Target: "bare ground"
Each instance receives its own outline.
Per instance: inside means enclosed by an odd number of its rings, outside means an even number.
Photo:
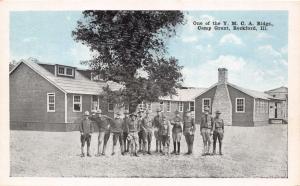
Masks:
[[[43,177],[55,176],[56,177],[266,177],[287,178],[287,156],[287,125],[269,125],[260,127],[226,127],[225,131],[223,156],[206,156],[204,157],[200,155],[203,147],[201,137],[198,129],[195,137],[194,148],[194,153],[191,157],[182,155],[186,152],[186,144],[183,136],[181,143],[183,153],[179,156],[171,155],[169,157],[154,153],[151,155],[140,155],[140,157],[122,156],[118,152],[116,156],[110,156],[112,144],[112,137],[110,138],[107,150],[107,156],[103,157],[95,157],[98,133],[94,133],[92,137],[91,147],[92,157],[80,158],[80,147],[79,132],[48,132],[26,131],[11,131],[10,154],[11,176],[18,177],[24,176]],[[152,145],[152,151],[154,148],[154,139]],[[171,144],[170,151],[173,148]]]

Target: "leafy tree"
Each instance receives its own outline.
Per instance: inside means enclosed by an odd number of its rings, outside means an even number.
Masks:
[[[166,59],[166,40],[176,34],[176,27],[181,24],[184,24],[184,16],[182,12],[178,11],[89,11],[83,11],[83,18],[77,22],[77,26],[72,33],[73,38],[77,41],[89,47],[93,55],[93,59],[82,63],[89,65],[95,74],[99,75],[103,80],[117,82],[124,87],[117,91],[113,91],[109,86],[104,88],[104,92],[103,97],[115,103],[129,103],[129,111],[134,111],[139,103],[146,101],[152,102],[157,101],[160,96],[164,96],[172,94],[176,94],[176,88],[180,87],[182,82],[181,66],[178,64],[178,60],[173,57]]]

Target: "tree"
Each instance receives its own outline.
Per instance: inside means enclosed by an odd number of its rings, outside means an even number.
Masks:
[[[139,103],[146,101],[152,102],[157,101],[160,96],[164,96],[172,94],[176,94],[176,88],[180,87],[182,82],[181,66],[178,64],[178,60],[173,57],[166,59],[166,40],[176,34],[176,29],[177,25],[184,24],[184,16],[182,12],[178,11],[83,11],[83,18],[77,22],[77,26],[72,33],[72,35],[76,41],[88,46],[93,54],[93,59],[82,62],[91,68],[95,74],[99,75],[103,80],[116,82],[124,86],[119,91],[112,91],[109,86],[104,88],[104,92],[101,96],[115,103],[129,103],[129,111],[134,111]]]

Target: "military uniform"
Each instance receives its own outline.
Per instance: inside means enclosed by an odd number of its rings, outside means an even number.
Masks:
[[[114,149],[115,151],[115,147],[117,143],[118,140],[120,145],[121,154],[124,155],[123,142],[123,133],[124,123],[123,119],[119,118],[115,118],[112,123],[111,127],[111,131],[113,134],[113,144],[112,155],[114,155],[115,154]],[[121,114],[116,114],[119,115]]]
[[[146,152],[146,144],[148,144],[148,154],[151,154],[151,149],[152,133],[152,121],[150,117],[149,116],[145,116],[142,120],[141,125],[142,132],[143,144],[143,150],[145,154]]]
[[[143,132],[141,126],[139,131],[138,132],[139,149],[139,152],[143,151],[142,150],[143,135]],[[137,121],[138,119],[138,123],[140,127],[142,123],[142,115],[139,115]],[[138,112],[141,113],[141,112],[142,111]]]
[[[216,147],[216,143],[218,139],[219,142],[219,154],[222,155],[222,141],[224,133],[224,123],[223,119],[215,117],[214,119],[213,132],[213,152],[215,155]],[[217,111],[217,113],[221,113],[219,112]]]
[[[163,152],[161,153],[165,154],[169,154],[170,137],[171,133],[171,125],[169,121],[163,119],[163,120],[161,124],[159,129],[161,137],[161,139],[163,146]]]
[[[128,124],[128,131],[129,131],[128,135],[128,139],[131,151],[131,154],[135,153],[134,154],[135,156],[139,156],[137,155],[138,143],[138,132],[140,129],[139,123],[138,122],[136,118],[132,118],[136,116],[131,116],[130,122]]]
[[[210,114],[206,113],[208,114],[204,114],[201,118],[200,125],[200,132],[202,136],[204,145],[204,150],[203,155],[209,154],[211,142],[211,138],[213,127],[213,118]]]
[[[124,150],[125,152],[129,152],[129,144],[127,139],[129,131],[128,127],[130,120],[130,118],[126,116],[124,118],[123,136],[123,140]]]
[[[183,120],[183,131],[186,141],[188,149],[188,152],[185,154],[189,155],[192,154],[193,150],[194,135],[196,128],[194,121],[194,119],[190,116],[185,116]]]
[[[153,120],[154,134],[156,141],[156,152],[160,151],[161,152],[162,152],[161,147],[161,137],[159,128],[160,128],[162,121],[162,119],[160,115],[156,115]]]
[[[85,119],[82,119],[79,125],[79,130],[81,134],[80,138],[81,144],[81,157],[84,157],[84,154],[83,149],[85,145],[86,142],[87,144],[87,156],[90,156],[90,150],[91,134],[93,133],[94,129],[93,130],[93,125],[92,121],[88,118],[84,118]],[[89,113],[87,110],[84,117],[85,117],[89,115]]]
[[[173,153],[175,154],[179,154],[180,152],[180,144],[182,133],[182,128],[183,122],[181,121],[183,121],[181,117],[177,116],[175,116],[171,122],[171,125],[173,125],[172,131],[173,145],[174,149]],[[176,151],[176,146],[177,144],[178,151]]]

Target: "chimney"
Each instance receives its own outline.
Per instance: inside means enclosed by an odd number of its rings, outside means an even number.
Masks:
[[[228,70],[225,68],[218,68],[218,84],[226,84],[228,79]]]

